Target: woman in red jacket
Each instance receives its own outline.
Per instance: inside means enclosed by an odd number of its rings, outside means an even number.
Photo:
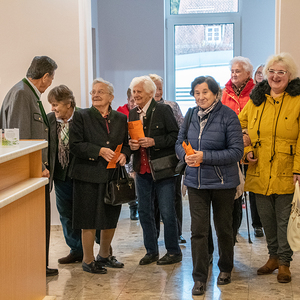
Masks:
[[[251,64],[249,59],[244,57],[239,56],[233,58],[230,63],[231,65],[231,78],[226,84],[223,90],[222,103],[235,111],[237,115],[239,114],[249,100],[251,91],[255,85],[252,78],[253,68],[252,64]]]
[[[250,94],[255,85],[255,84],[252,78],[253,67],[249,59],[241,56],[237,56],[232,59],[230,63],[231,67],[231,79],[227,82],[223,91],[222,99],[222,103],[235,111],[238,116],[250,98]],[[261,222],[257,211],[255,197],[255,193],[250,193],[249,196],[251,210],[252,224],[254,229],[254,233],[255,237],[260,237],[264,236]],[[241,224],[242,214],[242,196],[235,201],[234,214],[233,216],[234,220],[233,229],[234,227],[234,239]],[[247,166],[245,166],[245,173],[247,169]]]

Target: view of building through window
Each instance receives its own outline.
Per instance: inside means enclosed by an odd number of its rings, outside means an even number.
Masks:
[[[171,4],[170,9],[171,7],[170,15],[182,14],[186,14],[205,13],[221,13],[234,12],[238,12],[238,0],[170,0]]]
[[[230,70],[229,63],[234,55],[234,23],[214,23],[212,18],[208,25],[200,22],[203,18],[199,18],[195,25],[177,25],[175,22],[174,31],[174,45],[175,87],[175,98],[184,114],[188,108],[195,105],[194,98],[189,95],[191,83],[197,76],[204,76],[209,75],[215,78],[222,88],[223,88],[230,77]],[[171,0],[171,14],[219,13],[238,12],[238,0]]]
[[[197,25],[175,26],[175,74],[176,96],[176,101],[180,101],[179,104],[184,111],[191,106],[190,101],[194,102],[194,98],[189,95],[190,87],[191,82],[198,76],[207,75],[213,76],[223,88],[230,77],[229,61],[233,58],[233,24],[216,24],[214,25]]]

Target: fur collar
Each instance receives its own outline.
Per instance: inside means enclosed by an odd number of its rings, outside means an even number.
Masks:
[[[270,95],[270,91],[271,89],[269,85],[267,80],[264,80],[256,86],[255,87],[252,91],[250,95],[250,97],[253,102],[255,106],[260,106],[266,99],[265,93]],[[293,97],[298,96],[300,95],[300,78],[297,77],[297,78],[289,82],[289,83],[285,91],[291,96]]]

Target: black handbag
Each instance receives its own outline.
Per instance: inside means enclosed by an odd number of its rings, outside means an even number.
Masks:
[[[136,199],[135,187],[134,178],[129,177],[124,166],[117,165],[117,167],[112,174],[112,178],[114,178],[117,169],[117,179],[113,179],[107,182],[106,186],[106,190],[104,198],[104,203],[115,206],[120,205],[127,203]]]
[[[149,161],[150,168],[153,180],[155,181],[172,177],[178,175],[175,171],[175,168],[178,162],[178,160],[175,154],[171,155],[170,155],[155,159]]]
[[[185,161],[179,160],[178,164],[176,166],[175,170],[176,174],[184,175],[185,170],[187,165]],[[187,121],[187,126],[185,134],[185,140],[187,140],[187,135],[188,131],[191,121],[192,116],[194,109],[195,108],[190,108],[187,113],[186,115]]]

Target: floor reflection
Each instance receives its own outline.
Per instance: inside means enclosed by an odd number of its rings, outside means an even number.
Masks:
[[[265,242],[265,238],[255,238],[252,230],[251,237],[253,244],[249,244],[245,218],[245,210],[243,221],[235,248],[235,265],[232,275],[232,283],[218,288],[216,282],[219,271],[217,264],[218,256],[217,251],[215,250],[205,295],[192,297],[191,290],[193,286],[190,235],[190,219],[188,201],[184,199],[183,236],[188,240],[186,244],[181,245],[183,256],[182,262],[175,265],[165,266],[158,266],[154,264],[139,267],[138,263],[145,253],[142,236],[142,231],[139,221],[130,221],[129,216],[129,209],[127,205],[123,206],[117,230],[113,243],[113,252],[117,259],[125,264],[124,269],[108,269],[108,273],[104,275],[95,275],[83,272],[80,263],[65,265],[58,265],[60,275],[47,278],[47,295],[56,296],[58,300],[64,299],[69,300],[82,299],[91,300],[96,299],[115,300],[147,300],[158,299],[165,300],[198,299],[221,300],[249,299],[253,300],[270,299],[300,299],[300,253],[294,254],[294,260],[291,265],[292,283],[282,284],[277,283],[277,271],[270,275],[262,276],[256,276],[256,270],[266,262],[268,256]],[[58,258],[65,256],[68,252],[61,230],[52,230],[51,235],[50,258],[50,267],[56,267]],[[160,256],[165,255],[165,250],[163,240],[163,224],[161,230],[159,242]],[[99,246],[95,244],[95,254]],[[213,238],[216,246],[216,237]]]

